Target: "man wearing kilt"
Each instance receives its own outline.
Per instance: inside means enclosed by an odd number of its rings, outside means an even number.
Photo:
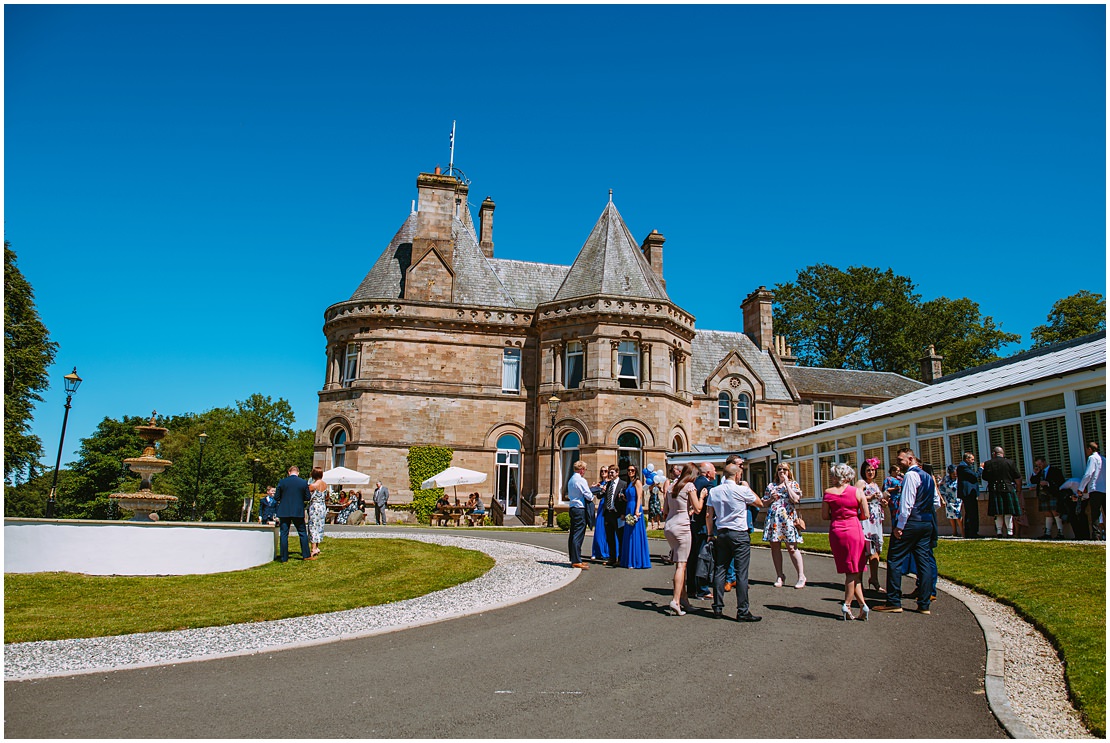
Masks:
[[[1013,461],[1005,457],[1004,448],[995,445],[992,449],[992,458],[983,467],[983,480],[987,482],[988,490],[988,515],[993,516],[995,520],[996,536],[1002,536],[1003,523],[1005,524],[1006,536],[1013,536],[1013,516],[1021,513],[1020,502],[1022,487],[1021,475]]]

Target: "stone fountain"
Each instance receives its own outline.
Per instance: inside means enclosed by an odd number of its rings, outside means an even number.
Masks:
[[[156,410],[152,415],[148,425],[138,426],[134,429],[146,443],[141,457],[128,458],[123,460],[133,472],[139,473],[141,477],[141,487],[137,493],[118,493],[110,495],[110,499],[117,502],[120,508],[132,511],[134,515],[131,521],[158,521],[157,511],[161,511],[179,499],[174,496],[155,494],[151,488],[151,479],[155,474],[159,474],[172,465],[171,461],[159,459],[155,453],[155,444],[168,433],[168,429],[156,425]]]

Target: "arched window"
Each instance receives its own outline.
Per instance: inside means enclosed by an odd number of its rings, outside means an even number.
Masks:
[[[519,502],[520,464],[520,440],[509,433],[500,437],[497,442],[495,497],[501,504],[507,515],[515,515]]]
[[[671,451],[675,453],[684,451],[684,447],[683,442],[681,437],[676,435],[672,442]]]
[[[561,499],[566,500],[568,482],[573,473],[573,463],[579,459],[580,438],[578,432],[570,431],[563,436],[560,446],[561,452],[561,467],[560,472],[562,479],[558,486]]]
[[[347,437],[346,431],[341,428],[333,432],[332,441],[332,468],[340,467],[344,466]]]
[[[732,402],[729,394],[725,392],[721,392],[718,396],[718,426],[727,428],[731,426],[732,422],[731,413]]]
[[[736,401],[736,413],[735,418],[737,427],[742,428],[751,428],[750,413],[750,397],[745,393],[740,393]]]
[[[636,467],[639,473],[642,469],[642,445],[639,436],[632,432],[624,432],[618,438],[618,463],[619,475],[622,477],[626,476],[627,467],[631,465]]]

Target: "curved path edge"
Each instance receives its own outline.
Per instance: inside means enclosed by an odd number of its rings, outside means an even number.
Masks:
[[[494,567],[476,579],[434,592],[402,601],[328,613],[259,622],[182,630],[66,640],[15,643],[4,646],[4,681],[16,681],[82,675],[162,666],[281,651],[379,635],[480,613],[525,602],[569,585],[582,571],[566,567],[565,553],[550,548],[486,538],[431,534],[401,534],[366,532],[329,534],[333,538],[401,538],[481,551],[496,560]],[[298,632],[306,622],[344,626],[360,614],[405,613],[420,604],[450,601],[451,607],[432,608],[425,616],[389,621],[357,632],[329,632],[327,627],[315,637],[271,642],[244,649],[196,653],[212,636],[238,632],[254,637],[263,627],[278,637]],[[151,659],[84,665],[83,659],[123,649],[128,644],[139,644],[147,652],[157,652],[162,644],[174,641],[186,643],[187,651],[179,655],[168,653]],[[60,654],[67,656],[68,666],[50,668]],[[464,593],[475,594],[477,600],[456,601]],[[501,590],[483,594],[494,581]],[[531,570],[527,580],[520,581],[522,570]],[[519,593],[506,589],[515,585],[525,586]]]

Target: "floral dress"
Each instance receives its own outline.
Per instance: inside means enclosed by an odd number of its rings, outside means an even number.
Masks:
[[[347,505],[336,517],[336,524],[347,524],[349,516],[357,510],[358,510],[358,498],[352,497]]]
[[[325,519],[327,512],[326,498],[327,490],[322,490],[318,491],[312,490],[308,510],[308,524],[309,542],[316,544],[322,542]]]
[[[648,508],[648,514],[650,519],[655,520],[660,519],[662,515],[662,509],[658,486],[653,484],[650,488],[650,494]]]
[[[794,521],[796,515],[795,506],[790,497],[791,492],[800,499],[802,495],[800,488],[797,482],[790,480],[786,484],[776,483],[769,484],[765,491],[764,500],[770,502],[763,528],[763,542],[774,542],[803,543],[802,536],[795,526]]]
[[[863,534],[869,545],[870,553],[882,555],[884,537],[883,528],[884,515],[881,501],[882,491],[877,483],[866,483],[862,491],[868,503],[869,513],[868,519],[862,522]]]
[[[959,495],[958,490],[958,480],[954,478],[950,478],[946,475],[944,479],[940,481],[939,486],[940,492],[945,502],[946,515],[948,519],[957,520],[961,518],[962,506],[962,500]]]

